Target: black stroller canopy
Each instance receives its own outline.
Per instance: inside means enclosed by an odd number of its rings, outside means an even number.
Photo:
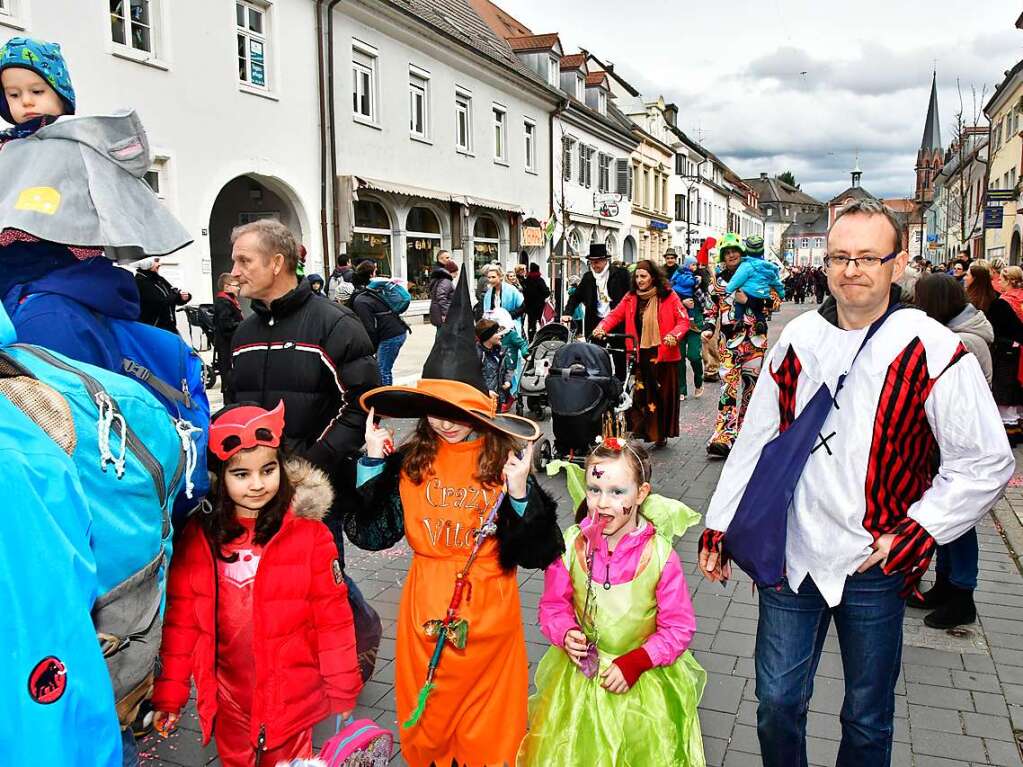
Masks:
[[[613,374],[611,358],[606,350],[589,343],[578,342],[564,345],[555,353],[552,367],[546,382],[548,397],[552,413],[556,416],[574,416],[613,405],[621,395],[622,384]]]

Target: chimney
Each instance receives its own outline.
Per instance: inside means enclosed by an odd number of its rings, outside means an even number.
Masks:
[[[672,127],[677,127],[678,106],[674,104],[665,104],[664,115],[665,119]]]
[[[760,178],[763,182],[764,181],[768,180],[768,174],[765,172],[761,172],[760,174]]]
[[[604,65],[605,70],[609,73],[613,73],[614,71],[614,66],[613,62],[609,61],[606,61]]]

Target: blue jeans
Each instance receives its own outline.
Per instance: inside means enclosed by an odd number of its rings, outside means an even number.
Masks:
[[[831,619],[835,620],[845,677],[845,696],[841,712],[842,737],[836,767],[886,767],[890,766],[894,723],[894,689],[900,671],[905,601],[898,595],[903,584],[902,575],[885,576],[877,565],[865,573],[848,576],[841,604],[830,609],[810,577],[806,578],[796,594],[787,585],[758,592],[760,609],[755,658],[758,729],[764,767],[807,767],[806,724],[814,678]]]
[[[139,763],[139,755],[137,743],[130,726],[122,732],[122,741],[123,767],[138,767]]]
[[[381,341],[377,350],[377,359],[381,382],[381,386],[390,386],[393,382],[392,369],[400,350],[407,338],[407,334],[403,333]]]
[[[975,590],[977,586],[979,559],[979,547],[976,529],[973,528],[951,543],[937,547],[936,566],[935,570],[936,574],[947,578],[951,584],[962,589]]]

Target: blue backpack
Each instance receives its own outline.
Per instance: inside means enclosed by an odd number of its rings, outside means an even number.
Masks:
[[[63,449],[7,398],[7,369],[0,380],[6,394],[0,398],[0,494],[4,499],[5,510],[0,519],[0,636],[5,638],[0,672],[0,750],[5,764],[48,764],[72,767],[120,767],[122,763],[120,730],[108,670],[101,651],[91,613],[98,594],[95,557],[90,542],[92,519],[75,465]]]
[[[185,483],[173,503],[172,515],[175,529],[179,528],[187,515],[197,507],[209,491],[209,477],[207,469],[207,449],[210,420],[210,405],[205,389],[202,361],[198,354],[176,334],[142,323],[125,320],[106,318],[106,322],[117,340],[122,359],[122,373],[143,383],[172,416],[179,431],[190,439],[184,443],[188,449]]]
[[[411,300],[411,295],[405,288],[398,284],[389,280],[381,279],[376,279],[368,287],[382,298],[387,304],[396,314],[400,315],[408,310]]]
[[[11,344],[15,331],[5,313],[0,314],[0,385],[4,396],[41,427],[40,438],[48,436],[67,452],[77,471],[82,497],[92,517],[90,535],[99,595],[91,613],[114,688],[118,713],[123,725],[150,688],[160,641],[166,577],[172,546],[171,506],[183,488],[187,465],[185,444],[190,442],[159,401],[142,386],[125,376],[67,358],[38,346]]]

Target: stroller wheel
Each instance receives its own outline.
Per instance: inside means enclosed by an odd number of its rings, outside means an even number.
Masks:
[[[533,469],[537,472],[541,472],[545,470],[547,466],[553,458],[553,451],[550,439],[544,438],[538,442],[533,455]]]
[[[521,417],[524,415],[523,397],[517,397],[515,406],[516,414]]]
[[[530,418],[537,422],[543,422],[546,418],[546,410],[541,406],[539,407],[530,407]]]
[[[215,385],[217,380],[217,372],[215,367],[211,365],[204,365],[203,366],[204,371],[205,387],[208,390],[212,389]]]

